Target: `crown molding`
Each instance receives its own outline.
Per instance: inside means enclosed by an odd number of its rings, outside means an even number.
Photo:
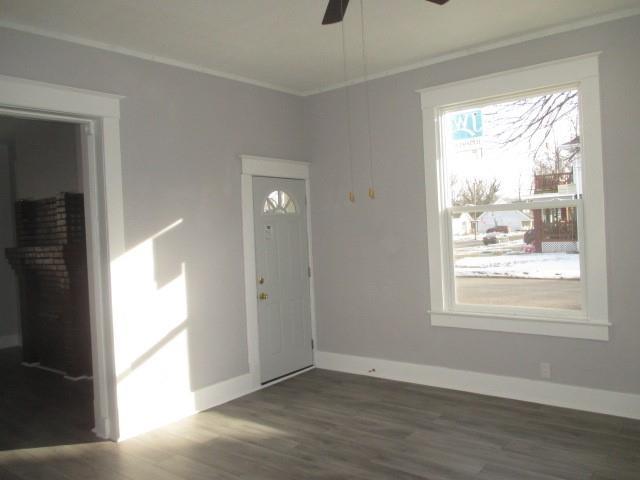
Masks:
[[[362,83],[368,81],[383,78],[464,57],[488,51],[497,49],[576,30],[587,27],[635,16],[640,14],[640,7],[632,8],[561,24],[556,26],[538,30],[522,35],[507,37],[501,40],[486,43],[473,47],[456,50],[440,55],[430,57],[415,63],[390,69],[363,77],[358,77],[318,89],[303,91],[302,96],[310,96]]]
[[[29,26],[5,20],[0,19],[0,27],[54,39],[124,55],[205,74],[239,82],[297,96],[303,96],[302,92],[266,82],[261,81],[234,74],[213,69],[199,65],[181,61],[170,58],[147,53],[136,50],[97,41],[86,39],[81,37],[54,32],[44,29]]]
[[[366,81],[378,79],[417,69],[451,60],[550,36],[629,17],[640,15],[640,6],[569,22],[521,35],[514,36],[472,47],[452,51],[447,53],[426,58],[418,62],[390,69],[363,77],[357,77],[344,82],[340,82],[316,89],[301,91],[262,81],[166,57],[151,54],[102,42],[91,40],[76,36],[59,33],[6,20],[0,19],[0,27],[14,30],[116,53],[214,76],[301,97],[310,96],[362,83]]]

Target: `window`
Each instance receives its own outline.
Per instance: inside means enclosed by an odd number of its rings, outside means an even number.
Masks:
[[[601,145],[597,56],[591,55],[427,89],[421,92],[424,129],[431,300],[431,320],[433,325],[608,340]]]
[[[266,214],[285,215],[298,213],[295,203],[289,194],[283,191],[277,190],[278,191],[273,191],[266,197],[263,208],[263,213]]]

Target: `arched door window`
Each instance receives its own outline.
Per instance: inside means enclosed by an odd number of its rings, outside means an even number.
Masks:
[[[297,207],[292,197],[287,193],[280,190],[275,190],[267,195],[263,207],[263,214],[283,215],[297,214]]]

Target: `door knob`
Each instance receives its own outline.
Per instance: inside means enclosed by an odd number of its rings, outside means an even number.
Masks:
[[[262,300],[266,300],[268,297],[267,293],[263,292],[261,292],[258,296],[259,299]]]

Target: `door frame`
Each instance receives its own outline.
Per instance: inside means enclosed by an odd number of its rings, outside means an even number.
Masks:
[[[259,342],[259,334],[256,279],[257,275],[255,249],[253,181],[253,176],[305,180],[306,207],[309,264],[311,268],[310,285],[311,331],[314,348],[312,350],[312,366],[277,379],[269,384],[276,383],[315,368],[316,334],[315,298],[310,207],[310,163],[249,155],[240,155],[242,167],[241,174],[242,219],[245,287],[245,298],[247,329],[248,359],[252,385],[256,389],[261,388],[261,372]]]
[[[42,120],[62,121],[79,125],[81,129],[82,179],[85,202],[85,218],[87,241],[87,255],[94,398],[94,433],[100,438],[118,440],[117,391],[114,358],[110,264],[125,251],[121,157],[119,125],[121,96],[7,76],[0,75],[0,113],[9,116]]]

